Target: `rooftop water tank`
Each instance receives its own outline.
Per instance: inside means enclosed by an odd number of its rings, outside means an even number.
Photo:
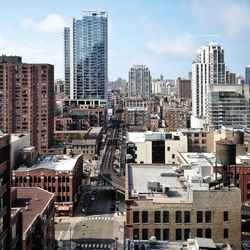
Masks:
[[[216,142],[216,161],[218,164],[227,165],[235,165],[236,159],[236,144],[232,141],[225,140],[221,140]]]

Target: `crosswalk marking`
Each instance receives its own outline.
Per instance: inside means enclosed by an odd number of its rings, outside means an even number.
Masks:
[[[87,249],[91,249],[96,248],[100,249],[98,248],[103,249],[110,249],[111,245],[109,244],[98,244],[92,243],[94,244],[88,243],[90,244],[81,244],[81,247]]]
[[[89,220],[114,220],[114,218],[112,217],[103,217],[94,216],[90,217],[87,217],[84,219]]]

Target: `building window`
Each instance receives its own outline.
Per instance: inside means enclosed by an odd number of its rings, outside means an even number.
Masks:
[[[224,239],[227,239],[228,237],[228,229],[224,229]]]
[[[184,211],[184,223],[190,223],[190,211]]]
[[[190,238],[190,229],[189,228],[185,228],[184,231],[184,240],[186,240]]]
[[[139,229],[133,229],[133,238],[134,240],[138,240],[139,238]]]
[[[156,240],[161,240],[161,229],[156,228],[155,230],[155,234]]]
[[[195,139],[194,142],[194,144],[199,144],[199,139]]]
[[[3,229],[3,217],[1,217],[0,220],[0,233],[2,233]]]
[[[205,222],[207,223],[211,223],[211,211],[206,211],[205,214]]]
[[[196,235],[197,237],[201,237],[202,239],[203,235],[203,229],[199,228],[198,227]]]
[[[142,229],[142,240],[148,240],[148,229],[144,229],[146,228]]]
[[[161,212],[159,211],[155,211],[154,214],[154,219],[155,223],[161,223]]]
[[[176,240],[182,240],[182,229],[178,228],[176,230]]]
[[[148,223],[148,211],[142,211],[142,223]]]
[[[163,231],[163,239],[164,241],[169,240],[169,229],[168,228],[164,228]]]
[[[200,134],[196,133],[195,132],[194,137],[199,137],[199,135]]]
[[[176,223],[182,223],[182,212],[180,211],[176,211]]]
[[[139,223],[139,211],[133,211],[133,223]]]
[[[202,223],[203,221],[203,212],[201,211],[197,211],[197,223]]]
[[[205,229],[205,237],[208,238],[212,238],[211,234],[211,230],[212,229],[209,228]]]
[[[176,158],[175,157],[175,154],[172,154],[172,159]]]
[[[163,223],[169,223],[169,211],[163,211]]]
[[[202,141],[202,144],[206,144],[207,142],[204,138]]]
[[[170,151],[170,147],[167,147],[167,151]]]
[[[223,215],[224,219],[224,221],[228,221],[229,220],[228,211],[224,211]]]

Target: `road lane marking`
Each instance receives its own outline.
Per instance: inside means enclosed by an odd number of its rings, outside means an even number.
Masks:
[[[61,231],[58,238],[58,240],[59,242],[63,233],[63,231]]]

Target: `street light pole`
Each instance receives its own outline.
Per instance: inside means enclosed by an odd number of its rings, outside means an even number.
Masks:
[[[114,250],[118,250],[118,237],[115,237],[115,243]]]
[[[71,250],[71,229],[72,229],[70,225],[70,250]]]

